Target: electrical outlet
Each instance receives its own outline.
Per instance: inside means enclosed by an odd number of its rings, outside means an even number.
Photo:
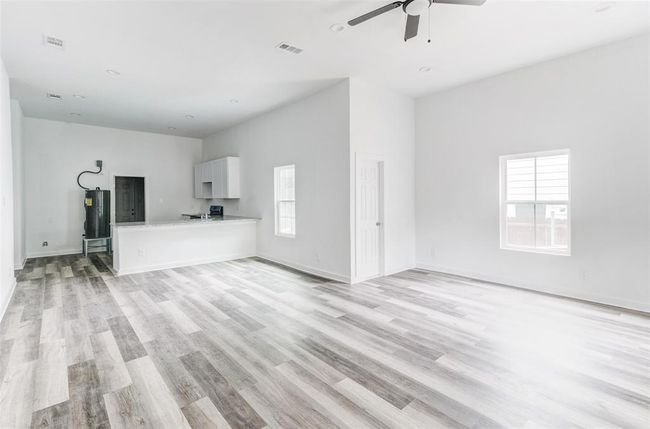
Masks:
[[[580,278],[582,281],[586,281],[587,277],[587,275],[586,270],[580,270]]]
[[[315,258],[316,262],[320,262],[320,256],[318,252],[315,253]]]
[[[138,256],[144,257],[145,255],[145,249],[141,249],[143,248],[139,249],[138,250]]]
[[[435,257],[435,248],[433,247],[431,247],[430,251],[430,255],[432,258]]]
[[[48,247],[48,243],[47,241],[43,241],[42,243],[42,247]]]

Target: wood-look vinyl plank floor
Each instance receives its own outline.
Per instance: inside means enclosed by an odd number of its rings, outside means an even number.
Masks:
[[[526,428],[650,428],[650,315],[550,296],[433,272],[412,270],[354,285],[337,283],[254,258],[117,277],[111,275],[109,255],[95,253],[88,258],[76,255],[30,259],[18,275],[18,285],[0,326],[0,429],[35,427],[90,428],[352,428]]]

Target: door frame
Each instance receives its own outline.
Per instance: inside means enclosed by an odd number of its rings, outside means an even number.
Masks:
[[[371,153],[356,152],[354,164],[354,183],[352,187],[351,205],[354,209],[353,220],[353,229],[354,233],[352,237],[353,242],[351,260],[352,258],[352,283],[356,283],[385,276],[385,175],[385,161],[383,155]],[[357,266],[357,248],[358,228],[359,222],[357,206],[357,180],[359,173],[359,166],[361,161],[373,161],[378,163],[378,199],[379,221],[381,224],[379,230],[378,253],[378,274],[374,276],[359,277]]]
[[[144,179],[144,203],[145,209],[144,218],[144,222],[147,222],[149,217],[149,189],[147,177],[146,175],[140,173],[136,173],[132,174],[119,172],[110,172],[110,187],[111,195],[110,193],[111,207],[111,225],[115,225],[116,196],[115,181],[116,177],[136,177]]]

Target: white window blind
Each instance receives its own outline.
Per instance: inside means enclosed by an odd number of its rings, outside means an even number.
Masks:
[[[276,235],[290,237],[294,237],[296,233],[295,203],[295,166],[293,165],[274,167],[275,203],[275,231]]]
[[[501,178],[501,247],[505,249],[530,251],[568,255],[570,251],[570,216],[569,150],[550,152],[504,156],[500,158]]]

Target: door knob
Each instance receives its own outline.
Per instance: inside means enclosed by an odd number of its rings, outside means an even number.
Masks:
[[[377,221],[379,222],[376,222],[376,226],[381,226],[381,222]]]

